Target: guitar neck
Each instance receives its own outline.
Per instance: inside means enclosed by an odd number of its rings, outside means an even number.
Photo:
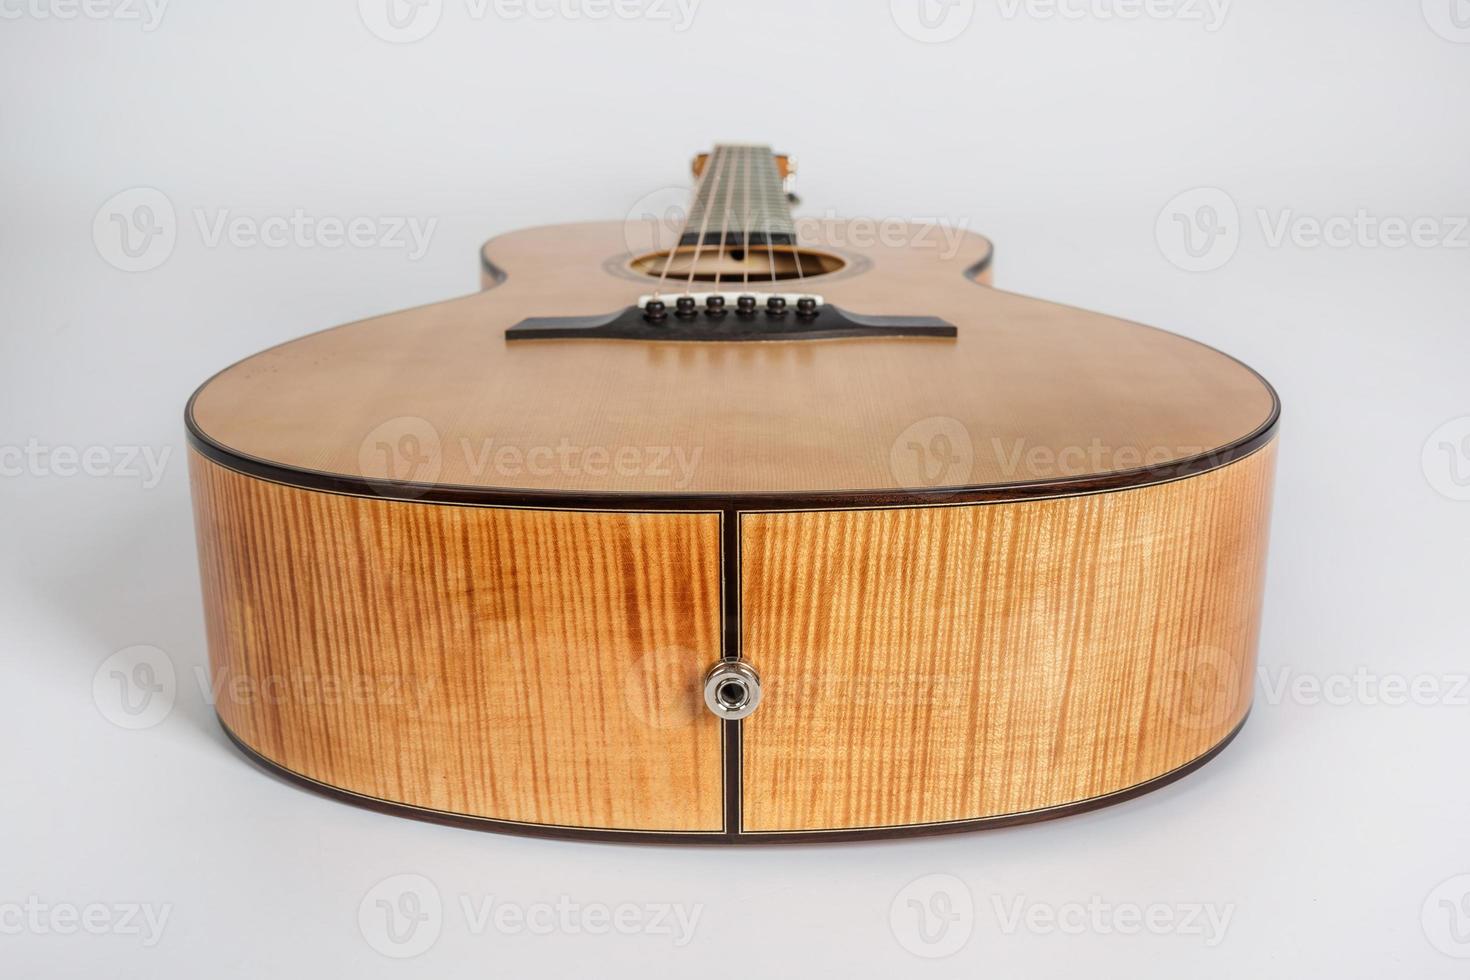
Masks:
[[[730,247],[749,245],[790,245],[795,243],[795,228],[777,160],[769,147],[752,145],[718,145],[704,163],[680,240],[680,246],[712,245]]]

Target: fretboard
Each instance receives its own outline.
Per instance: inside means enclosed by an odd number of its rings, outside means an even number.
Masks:
[[[775,157],[768,146],[718,145],[707,160],[696,189],[680,241],[681,246],[709,244],[739,247],[745,245],[794,244],[795,229]]]

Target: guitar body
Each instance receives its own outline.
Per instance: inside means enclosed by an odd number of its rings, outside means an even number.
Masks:
[[[848,222],[815,227],[761,259],[776,288],[822,297],[815,325],[911,316],[952,326],[952,335],[801,335],[795,313],[645,317],[656,338],[577,335],[654,291],[659,228],[609,223],[537,228],[492,241],[484,250],[484,292],[321,332],[253,356],[214,376],[191,399],[187,418],[209,651],[218,713],[231,738],[266,767],[341,797],[411,815],[503,830],[559,836],[736,843],[931,833],[1051,817],[1123,799],[1181,776],[1219,751],[1249,710],[1263,583],[1278,400],[1260,376],[1223,354],[1170,333],[991,289],[987,240],[915,229],[885,238]],[[554,316],[574,328],[565,336],[516,337],[512,327]],[[715,290],[757,291],[747,268]]]

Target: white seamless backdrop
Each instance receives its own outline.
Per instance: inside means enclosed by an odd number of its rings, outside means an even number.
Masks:
[[[1470,126],[1470,5],[1461,0],[805,0],[257,0],[0,0],[0,669],[0,973],[13,977],[644,976],[649,967],[701,976],[1460,977],[1470,966],[1470,694],[1466,619],[1470,533]],[[975,835],[882,844],[742,850],[643,849],[514,839],[403,821],[337,804],[265,777],[225,744],[209,705],[180,412],[201,379],[247,353],[321,327],[474,290],[480,241],[522,225],[621,217],[678,197],[690,155],[717,140],[760,140],[800,157],[803,214],[937,221],[994,238],[998,286],[1167,327],[1236,354],[1274,381],[1285,407],[1257,707],[1241,738],[1199,774],[1135,802],[1058,822]]]

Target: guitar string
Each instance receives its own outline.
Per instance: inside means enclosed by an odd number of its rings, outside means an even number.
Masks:
[[[744,220],[744,236],[742,258],[742,289],[748,292],[750,283],[750,260],[752,248],[752,218],[751,169],[748,165],[745,171],[744,194],[745,215]],[[753,149],[750,163],[753,162]]]
[[[685,295],[691,295],[694,278],[703,249],[705,236],[711,211],[706,204],[703,210],[701,225],[698,235],[695,253],[691,260],[684,290]],[[722,178],[726,153],[718,146],[713,150],[712,159],[707,165],[715,168],[711,193],[711,199],[718,191],[719,183]]]
[[[774,246],[774,223],[767,221],[767,245],[769,269],[773,291],[778,288],[778,272]],[[767,195],[769,194],[770,176],[773,171],[779,181],[779,172],[774,155],[767,155],[764,161],[767,171]]]
[[[800,246],[796,223],[794,217],[790,224],[791,228],[791,253],[794,260],[799,283],[805,280],[805,276],[801,259]],[[781,191],[784,197],[784,185]],[[776,175],[779,180],[779,170]]]
[[[713,158],[711,155],[697,178],[690,205],[690,213],[681,224],[672,246],[668,249],[654,294],[655,299],[659,297],[664,287],[674,259],[681,249],[682,240],[688,228],[693,212],[697,209],[700,196],[713,168]]]
[[[737,173],[731,177],[726,197],[724,212],[721,223],[719,255],[716,264],[713,291],[719,294],[727,243],[731,211],[735,186],[739,178],[738,169],[744,166],[744,155],[749,151],[744,147],[735,147],[735,156]]]

